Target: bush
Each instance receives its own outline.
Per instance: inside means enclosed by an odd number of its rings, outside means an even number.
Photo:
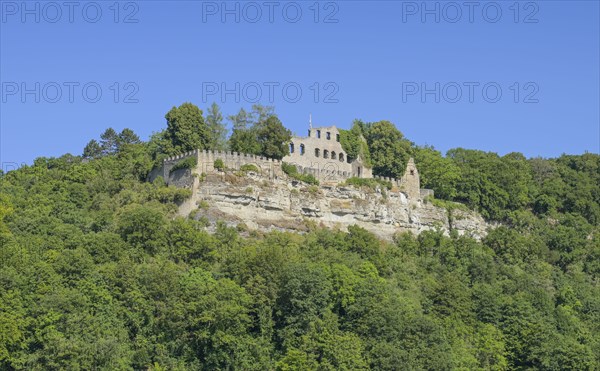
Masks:
[[[308,192],[313,195],[317,195],[319,192],[319,187],[315,185],[312,185],[308,187]]]
[[[351,177],[346,180],[343,184],[348,185],[359,187],[367,187],[375,190],[377,186],[381,186],[390,190],[392,189],[392,182],[379,179],[369,178],[370,179],[365,178]]]
[[[297,174],[297,169],[295,165],[290,164],[283,162],[282,165],[282,170],[289,176],[294,175],[292,174]]]
[[[454,210],[459,210],[467,212],[469,211],[469,208],[464,204],[456,202],[445,200],[437,199],[430,196],[426,197],[426,202],[430,202],[433,205],[437,207],[443,208],[451,212]]]
[[[250,171],[258,173],[260,172],[259,168],[256,165],[252,164],[245,164],[240,167],[240,171],[245,172],[250,172]]]
[[[179,204],[187,199],[192,196],[192,191],[188,189],[183,189],[170,186],[168,187],[164,186],[156,189],[150,196],[151,199],[156,200],[162,203],[175,203]]]
[[[284,163],[282,165],[282,169],[290,178],[304,182],[308,184],[315,185],[320,185],[319,181],[311,174],[302,174],[298,173],[295,165]]]
[[[197,166],[197,158],[195,157],[190,157],[183,159],[178,162],[171,168],[170,173],[172,173],[178,170],[183,169],[191,169]]]
[[[218,170],[222,170],[225,169],[225,165],[222,159],[219,158],[214,161],[214,168]]]
[[[309,184],[318,186],[320,183],[313,175],[309,174],[299,174],[294,178],[296,179],[306,183]]]

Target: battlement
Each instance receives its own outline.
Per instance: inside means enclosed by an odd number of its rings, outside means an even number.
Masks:
[[[218,157],[224,161],[242,162],[249,161],[263,161],[272,162],[276,164],[281,164],[281,160],[267,157],[248,154],[231,151],[209,150],[198,150],[189,151],[179,155],[169,157],[163,160],[163,164],[181,160],[190,157],[197,156],[198,160],[215,161]]]
[[[254,165],[260,176],[273,180],[284,176],[282,165],[284,161],[267,157],[230,151],[210,150],[194,150],[164,159],[162,167],[153,171],[150,177],[151,181],[159,175],[165,179],[166,183],[185,188],[192,188],[194,183],[194,174],[207,174],[215,172],[215,160],[221,160],[225,168],[232,170],[238,170],[245,165]],[[412,157],[408,162],[405,174],[399,179],[391,177],[372,176],[369,169],[363,168],[361,173],[360,163],[353,166],[344,161],[332,159],[299,164],[292,161],[287,162],[297,167],[299,173],[312,175],[324,184],[334,184],[342,182],[352,177],[372,178],[392,183],[392,188],[406,194],[408,198],[415,201],[428,196],[433,196],[433,190],[420,189],[419,173]],[[173,170],[177,163],[188,158],[196,158],[196,164],[194,168],[182,168]]]
[[[215,171],[215,161],[220,159],[226,169],[238,170],[244,165],[254,165],[261,176],[273,179],[284,175],[281,166],[283,161],[273,158],[242,153],[231,151],[209,150],[200,150],[198,149],[173,156],[164,159],[161,167],[152,171],[149,178],[152,182],[157,176],[162,176],[166,183],[185,188],[192,188],[194,181],[194,174],[211,173]],[[196,164],[194,168],[184,168],[173,170],[179,162],[189,158],[196,158]]]

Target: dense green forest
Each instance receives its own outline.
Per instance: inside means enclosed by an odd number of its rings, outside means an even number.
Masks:
[[[151,184],[145,180],[150,170],[166,156],[191,149],[217,148],[282,157],[290,134],[269,107],[256,107],[229,117],[234,129],[228,137],[223,117],[215,104],[205,112],[190,103],[173,108],[166,116],[167,127],[145,143],[130,130],[108,130],[87,145],[82,156],[40,157],[31,165],[0,175],[0,369],[60,369],[103,370],[126,369],[177,370],[203,369],[270,370],[339,370],[361,369],[402,370],[530,370],[600,370],[600,155],[563,155],[555,159],[531,158],[515,153],[505,155],[457,148],[444,155],[432,148],[416,146],[388,121],[369,123],[357,121],[341,137],[348,155],[365,157],[378,175],[401,176],[408,156],[415,158],[425,187],[434,189],[441,204],[460,201],[498,225],[481,241],[437,231],[397,235],[392,243],[382,241],[358,226],[346,232],[320,229],[316,225],[306,234],[256,232],[220,224],[214,234],[207,233],[204,222],[175,216],[176,204],[190,195],[188,191],[166,186],[160,178]]]

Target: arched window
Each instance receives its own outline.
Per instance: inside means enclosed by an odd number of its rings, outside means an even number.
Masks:
[[[331,133],[330,132],[326,132],[326,139],[329,140],[331,139]]]
[[[328,159],[329,157],[329,152],[328,150],[324,150],[323,153],[323,157],[324,159]]]
[[[305,153],[305,148],[304,144],[300,144],[300,155],[304,155]]]
[[[315,151],[315,157],[320,157],[320,152],[319,148],[316,148]]]
[[[336,159],[337,159],[336,153],[337,152],[333,151],[331,153],[331,159],[335,160]]]
[[[294,153],[294,143],[290,143],[289,148],[290,155],[292,153]]]
[[[344,161],[344,155],[343,153],[339,153],[339,161],[342,162]]]
[[[339,142],[340,142],[340,134],[336,134],[336,141]]]
[[[321,131],[319,130],[317,130],[317,138],[321,139],[319,138],[321,138]]]

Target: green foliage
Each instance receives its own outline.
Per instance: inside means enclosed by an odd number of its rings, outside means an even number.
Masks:
[[[222,159],[219,158],[215,160],[213,164],[214,168],[218,170],[223,170],[225,169],[225,165]]]
[[[506,211],[521,209],[530,202],[530,189],[532,185],[532,178],[525,159],[521,154],[510,154],[501,158],[497,154],[462,149],[458,148],[448,151],[448,157],[459,167],[461,175],[458,182],[455,200],[462,202],[479,211],[487,218],[500,219],[507,215]]]
[[[369,178],[365,178],[349,177],[344,183],[344,185],[348,185],[358,187],[366,187],[374,190],[378,187],[382,187],[391,190],[392,188],[392,184],[390,181],[386,181],[382,179]]]
[[[440,152],[431,147],[417,147],[415,150],[415,159],[420,177],[421,187],[434,190],[436,197],[440,199],[451,200],[456,198],[457,194],[457,184],[459,183],[461,176],[460,168],[448,157],[443,157]]]
[[[197,165],[197,158],[193,156],[192,157],[188,157],[183,159],[179,161],[171,168],[170,173],[172,173],[178,170],[185,169],[194,169]]]
[[[107,152],[83,159],[79,157],[39,158],[32,164],[0,176],[0,369],[144,369],[341,370],[553,369],[595,370],[600,368],[600,190],[600,156],[592,154],[546,159],[526,159],[517,153],[504,156],[460,149],[450,151],[445,158],[430,148],[414,148],[424,181],[445,199],[432,202],[451,209],[464,207],[452,201],[459,200],[505,222],[480,241],[435,230],[400,234],[391,243],[358,226],[350,226],[347,232],[319,228],[315,220],[299,221],[309,226],[306,234],[262,233],[214,222],[211,205],[200,203],[195,219],[176,217],[177,204],[190,195],[190,191],[166,186],[162,178],[146,182],[161,140],[141,144],[129,139],[121,146],[110,131],[104,138]],[[292,165],[282,164],[291,177],[300,175]],[[256,117],[268,117],[269,109],[260,109]],[[356,124],[364,133],[372,129],[368,124]],[[444,175],[439,166],[453,173]]]
[[[135,204],[131,204],[123,208],[121,212],[117,215],[116,224],[116,230],[126,242],[137,248],[145,249],[149,252],[154,252],[158,251],[163,243],[165,222],[164,217],[164,211],[157,207]]]
[[[223,116],[218,105],[214,103],[207,109],[206,122],[210,135],[209,143],[208,148],[215,150],[226,150],[227,133],[227,129],[223,122]]]
[[[231,115],[226,118],[231,122],[232,126],[232,130],[245,130],[252,126],[253,122],[253,114],[246,112],[242,107],[239,112],[235,115]]]
[[[397,178],[401,178],[405,171],[407,162],[412,153],[412,143],[404,138],[403,134],[389,121],[381,121],[368,124],[363,131],[369,147],[374,175]]]
[[[138,144],[142,143],[138,135],[134,133],[131,129],[126,128],[122,130],[117,139],[117,145],[118,149],[120,149],[128,145]]]
[[[458,209],[458,210],[467,211],[469,210],[467,206],[465,204],[434,198],[428,198],[424,201],[429,202],[430,202],[435,206],[446,209],[446,210],[450,211]]]
[[[181,153],[197,149],[204,150],[209,148],[213,140],[211,130],[205,122],[202,111],[196,106],[190,103],[184,103],[178,107],[173,107],[165,116],[167,123],[167,127],[162,137],[163,143],[161,143],[161,152],[170,155]]]
[[[245,164],[240,166],[240,171],[245,172],[254,172],[259,173],[260,171],[258,167],[256,165],[252,164]]]
[[[256,129],[258,141],[261,145],[261,155],[271,158],[280,159],[289,154],[288,144],[291,138],[291,131],[283,126],[280,120],[275,116],[271,116],[263,123],[259,123]]]
[[[94,139],[92,139],[85,147],[83,151],[83,157],[85,158],[92,159],[97,158],[101,156],[103,151],[101,145]]]
[[[311,185],[319,185],[319,181],[311,174],[301,174],[297,172],[296,166],[292,164],[288,164],[284,162],[282,165],[282,169],[290,178],[304,182]]]
[[[241,153],[259,155],[261,150],[261,147],[254,130],[246,129],[234,129],[229,139],[228,144],[229,148],[233,151]]]
[[[272,107],[266,107],[258,105],[254,105],[252,115],[248,116],[244,111],[239,113],[243,117],[230,117],[235,127],[229,140],[229,146],[231,150],[243,153],[253,154],[277,159],[281,159],[289,153],[288,144],[291,138],[291,133],[281,122],[274,113]],[[252,126],[248,127],[248,120],[257,119],[257,121],[252,122]]]
[[[140,138],[130,129],[126,128],[118,135],[114,129],[108,128],[100,137],[100,143],[94,139],[89,142],[84,149],[83,153],[83,157],[87,159],[92,159],[121,152],[128,146],[141,144]]]
[[[119,137],[115,130],[112,128],[108,128],[100,136],[101,140],[100,142],[103,154],[108,154],[115,153],[118,147]]]
[[[365,123],[355,120],[350,130],[339,129],[340,135],[340,142],[347,155],[351,160],[356,159],[360,156],[366,166],[372,166],[372,165],[369,147],[365,139],[363,129]]]

